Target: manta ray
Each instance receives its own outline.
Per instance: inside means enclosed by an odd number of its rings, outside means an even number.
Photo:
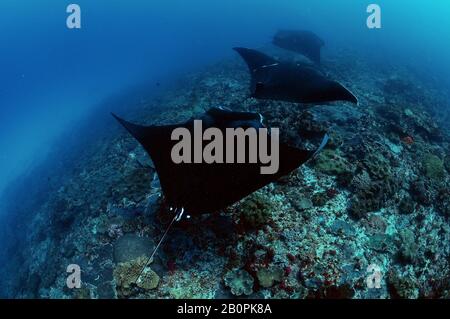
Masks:
[[[341,84],[335,81],[329,79],[320,71],[311,66],[304,64],[279,61],[267,55],[256,50],[238,47],[233,49],[237,51],[247,64],[251,75],[251,97],[263,99],[277,100],[296,103],[315,104],[337,101],[347,101],[353,103],[358,104],[358,98]]]
[[[316,155],[326,144],[329,136],[324,135],[321,145],[314,151],[298,149],[283,143],[279,143],[279,168],[276,173],[268,175],[261,174],[259,163],[204,163],[174,163],[172,156],[172,150],[177,142],[172,139],[172,133],[179,128],[186,129],[195,136],[195,130],[196,118],[180,124],[157,126],[143,126],[131,123],[112,114],[143,147],[152,159],[159,178],[163,195],[173,217],[162,236],[136,278],[135,283],[139,281],[147,266],[153,258],[173,224],[185,217],[195,214],[211,213],[225,208],[270,183],[291,172]],[[214,107],[199,117],[205,129],[213,128],[223,132],[229,128],[256,129],[264,127],[262,114],[247,112],[235,112]],[[225,151],[237,152],[237,148],[230,150],[226,147]]]
[[[277,46],[281,48],[299,53],[307,57],[316,64],[320,64],[321,58],[321,48],[326,44],[323,40],[311,31],[297,30],[281,30],[275,34],[272,43]]]
[[[156,172],[159,178],[164,199],[170,210],[178,214],[192,215],[216,212],[223,209],[283,176],[288,174],[316,155],[325,145],[328,139],[326,133],[318,150],[304,150],[279,142],[279,170],[273,174],[260,174],[261,163],[182,163],[176,164],[171,157],[171,151],[177,141],[172,140],[172,132],[178,128],[185,128],[194,134],[194,118],[180,124],[157,126],[141,126],[124,120],[112,114],[143,147],[151,158],[154,164]],[[226,128],[264,128],[262,114],[250,112],[235,112],[218,108],[212,108],[197,119],[202,121],[204,129],[215,127],[225,133]],[[238,151],[235,145],[234,154]]]

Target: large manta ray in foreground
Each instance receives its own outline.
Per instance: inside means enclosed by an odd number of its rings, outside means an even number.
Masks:
[[[260,174],[261,163],[184,163],[176,164],[172,158],[172,149],[178,142],[172,140],[172,132],[178,128],[186,128],[194,137],[194,118],[182,124],[161,126],[142,126],[130,123],[112,114],[144,148],[152,159],[159,177],[163,194],[166,202],[173,214],[173,218],[163,235],[142,268],[135,280],[136,285],[141,280],[141,276],[149,263],[153,258],[174,222],[181,220],[186,211],[186,216],[217,211],[227,207],[259,189],[296,169],[317,154],[326,144],[329,136],[325,135],[319,148],[315,151],[303,150],[289,146],[283,143],[279,143],[279,169],[275,174],[269,175]],[[241,112],[233,112],[217,108],[213,108],[201,116],[203,130],[210,128],[218,128],[224,137],[227,128],[258,129],[263,127],[261,115],[257,113]],[[233,151],[233,155],[237,154],[238,144],[234,142],[235,148],[231,150],[225,148],[223,152]],[[249,155],[249,142],[246,150]],[[258,131],[258,143],[260,138]]]
[[[289,102],[310,104],[337,101],[347,101],[353,103],[358,104],[357,98],[351,92],[338,82],[327,79],[322,73],[311,66],[303,64],[278,61],[256,50],[244,48],[234,48],[240,55],[248,65],[251,76],[251,96],[260,99],[264,99],[279,100]]]
[[[194,118],[182,124],[161,126],[142,126],[130,123],[112,114],[144,148],[153,161],[160,181],[165,200],[171,210],[181,215],[185,212],[190,215],[214,212],[225,208],[259,189],[296,169],[310,159],[325,146],[328,139],[326,134],[318,150],[312,151],[295,148],[280,142],[279,147],[279,170],[274,174],[265,175],[260,173],[261,163],[185,163],[175,164],[171,157],[171,150],[178,141],[173,141],[170,136],[175,128],[187,128],[194,137]],[[202,122],[203,130],[212,127],[220,129],[224,137],[226,128],[241,128],[246,129],[252,127],[256,129],[264,127],[262,123],[262,117],[259,113],[241,112],[234,112],[217,108],[213,108],[205,113],[199,118]],[[249,143],[246,143],[247,155],[249,151]],[[237,142],[235,146],[234,155],[237,151]],[[224,153],[230,151],[225,148]]]

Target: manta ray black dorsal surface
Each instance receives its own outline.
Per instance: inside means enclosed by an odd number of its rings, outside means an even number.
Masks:
[[[275,34],[273,40],[273,44],[281,48],[302,54],[317,64],[320,64],[321,60],[321,49],[325,44],[323,40],[318,36],[314,33],[310,31],[298,30],[281,30]]]
[[[244,48],[234,48],[244,60],[249,68],[251,76],[251,96],[260,99],[267,99],[298,103],[315,104],[337,101],[347,101],[358,105],[357,97],[341,84],[335,81],[327,79],[323,73],[308,65],[286,62],[280,62],[256,50]]]
[[[198,214],[214,212],[223,209],[236,202],[262,187],[293,171],[313,156],[316,152],[299,149],[280,143],[279,148],[279,170],[274,174],[261,174],[260,168],[262,164],[242,163],[183,163],[177,164],[172,160],[171,153],[173,146],[179,141],[173,141],[171,137],[173,130],[177,128],[187,128],[193,135],[194,127],[194,119],[178,125],[160,126],[141,126],[130,123],[114,115],[115,117],[144,148],[152,159],[161,183],[161,188],[168,206],[175,209],[183,208],[190,214]],[[237,112],[226,111],[221,109],[212,109],[199,117],[203,124],[203,130],[214,127],[224,132],[228,128],[262,128],[261,115],[257,113]]]

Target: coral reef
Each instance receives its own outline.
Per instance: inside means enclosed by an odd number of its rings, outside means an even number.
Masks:
[[[444,168],[444,164],[442,160],[438,157],[432,154],[426,154],[423,159],[422,162],[423,167],[424,171],[424,174],[431,179],[439,180],[445,176]]]
[[[150,239],[137,236],[133,234],[126,234],[115,241],[113,246],[114,262],[119,263],[126,262],[137,258],[142,256],[146,256],[148,257],[151,253],[154,247],[153,243]]]
[[[333,150],[327,149],[321,152],[316,161],[315,167],[314,167],[317,171],[322,172],[326,174],[333,175],[341,175],[352,171],[351,167],[347,160],[340,156]]]
[[[147,259],[143,257],[138,258],[124,263],[119,263],[114,270],[114,279],[116,283],[116,287],[117,291],[119,297],[129,297],[133,292],[134,285],[145,290],[149,290],[154,289],[158,286],[160,279],[158,275],[151,269],[148,267],[146,267],[143,272],[142,270],[146,264]]]
[[[136,282],[145,261],[164,232],[170,217],[167,213],[160,186],[151,162],[141,147],[122,130],[109,124],[105,133],[80,146],[71,161],[65,161],[53,180],[47,181],[48,171],[55,172],[54,163],[23,179],[24,186],[11,193],[14,204],[9,208],[15,219],[10,229],[20,229],[25,238],[2,250],[10,257],[2,272],[13,270],[18,275],[1,285],[10,297],[35,298],[395,298],[448,298],[450,294],[450,137],[437,107],[448,107],[441,91],[405,67],[381,65],[346,52],[323,60],[328,73],[358,95],[360,106],[338,103],[308,107],[290,103],[248,98],[248,69],[238,58],[220,63],[184,77],[178,85],[154,98],[144,99],[128,109],[127,119],[148,124],[164,124],[184,121],[214,106],[224,106],[234,110],[261,112],[267,125],[280,128],[286,143],[314,150],[326,131],[331,137],[326,149],[306,165],[221,212],[200,216],[175,224],[150,265]],[[82,289],[66,289],[66,266],[77,263],[82,269]],[[381,289],[371,289],[366,282],[370,265],[376,265],[381,273]],[[43,176],[49,187],[34,184],[37,175]]]
[[[258,282],[261,287],[268,288],[272,287],[275,283],[278,283],[282,281],[284,276],[284,270],[278,267],[274,267],[270,269],[264,268],[260,269],[257,273],[257,276]]]
[[[261,227],[265,225],[270,221],[272,214],[272,206],[269,198],[267,198],[262,195],[258,193],[256,193],[249,196],[243,200],[239,207],[241,214],[240,218],[242,223],[244,227],[251,229],[256,229]]]
[[[236,296],[247,295],[251,295],[253,292],[252,288],[253,288],[254,279],[245,270],[237,269],[228,271],[225,275],[224,278],[225,285],[231,289],[232,294]]]
[[[402,276],[394,272],[390,272],[388,278],[388,285],[390,294],[392,298],[397,299],[401,298],[402,299],[411,299],[418,298],[419,292],[417,283],[414,279],[414,277],[408,276]]]

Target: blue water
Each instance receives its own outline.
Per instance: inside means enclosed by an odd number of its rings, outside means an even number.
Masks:
[[[366,8],[370,1],[306,0],[158,0],[146,1],[74,0],[82,9],[82,29],[70,31],[66,26],[66,6],[71,2],[56,0],[1,0],[0,8],[0,192],[8,188],[11,182],[30,170],[49,154],[54,142],[99,105],[111,96],[141,83],[148,83],[148,94],[157,89],[156,82],[164,86],[177,76],[235,55],[231,49],[235,46],[260,47],[268,45],[274,32],[288,28],[313,30],[327,41],[325,52],[337,48],[355,51],[378,60],[412,66],[418,71],[438,79],[444,89],[448,86],[450,75],[450,5],[447,0],[426,1],[422,0],[373,0],[382,7],[382,30],[369,30],[366,26]],[[55,163],[66,154],[52,154]]]
[[[93,109],[97,103],[109,95],[144,80],[166,78],[172,74],[193,69],[231,55],[231,46],[262,46],[269,42],[274,31],[280,28],[304,28],[314,30],[327,40],[327,47],[338,46],[373,54],[378,58],[398,59],[401,63],[409,63],[429,73],[434,73],[446,81],[450,72],[449,54],[450,50],[450,6],[447,1],[376,1],[382,7],[382,30],[368,30],[366,25],[368,1],[302,1],[298,0],[264,1],[249,0],[237,1],[178,0],[160,1],[77,1],[82,10],[82,30],[69,30],[65,23],[68,2],[45,0],[31,2],[23,0],[3,0],[0,4],[0,45],[1,49],[0,70],[0,117],[3,121],[0,130],[0,191],[13,178],[32,165],[48,148],[51,142],[65,127]]]

